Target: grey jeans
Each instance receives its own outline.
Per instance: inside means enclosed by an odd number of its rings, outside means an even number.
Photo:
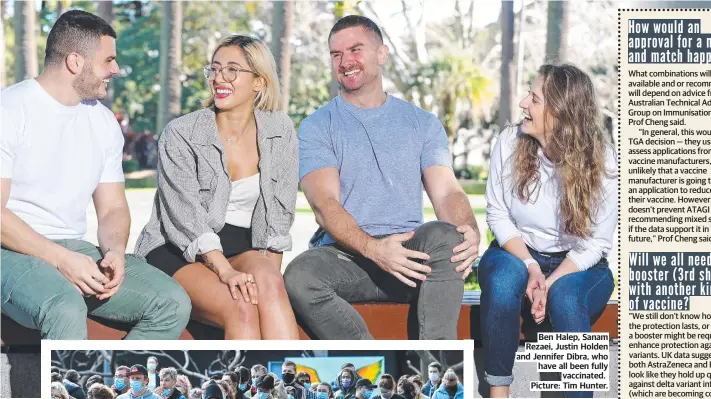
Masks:
[[[429,254],[431,259],[425,263],[433,269],[426,279],[415,288],[410,288],[366,258],[344,251],[336,245],[311,248],[298,256],[289,264],[284,275],[285,285],[294,311],[301,321],[319,339],[373,339],[363,319],[350,304],[362,302],[391,302],[416,304],[420,339],[457,339],[456,330],[464,286],[462,275],[454,270],[461,262],[451,262],[453,248],[463,241],[463,235],[457,231],[454,225],[440,221],[432,221],[419,226],[412,238],[404,243],[404,247]]]
[[[191,306],[190,299],[181,286],[169,276],[132,255],[126,255],[125,278],[118,291],[109,299],[99,302],[92,297],[86,300],[66,278],[53,266],[39,259],[2,248],[2,311],[23,326],[40,330],[43,339],[87,339],[87,314],[110,320],[135,324],[125,339],[177,339],[189,321]],[[93,244],[81,240],[55,240],[57,244],[99,260],[103,256]],[[92,306],[89,310],[87,303],[97,302]]]

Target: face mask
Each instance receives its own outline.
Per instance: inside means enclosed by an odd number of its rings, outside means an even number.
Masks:
[[[328,393],[326,392],[318,392],[317,395],[317,399],[328,399]]]
[[[288,399],[293,399],[295,398],[291,395],[288,395]]]
[[[147,369],[152,372],[155,371],[156,367],[156,363],[148,363],[147,365]]]
[[[133,380],[132,382],[131,380],[131,390],[132,390],[134,394],[138,394],[143,388],[143,384],[142,382],[137,380]]]
[[[168,397],[171,392],[171,389],[164,389],[162,393],[163,398],[164,397]]]
[[[290,373],[282,373],[282,379],[286,384],[290,384],[294,381],[295,375],[296,374]]]
[[[252,381],[252,386],[256,386],[257,380],[257,378],[253,378]]]
[[[457,391],[457,387],[456,385],[451,387],[446,387],[446,390],[449,392],[455,392]]]
[[[439,374],[437,372],[433,372],[429,373],[430,382],[435,382],[439,380]]]
[[[366,389],[363,394],[363,395],[365,398],[366,399],[370,399],[372,395],[373,391],[372,390],[368,390]]]
[[[342,386],[346,389],[347,389],[350,387],[351,383],[351,379],[349,378],[342,378],[341,381]]]
[[[126,387],[126,383],[124,379],[123,378],[115,380],[115,387],[120,391],[121,391]]]
[[[381,390],[381,397],[384,399],[390,399],[393,395],[393,393],[392,392],[384,391]]]
[[[269,393],[263,392],[260,391],[258,394],[258,398],[261,399],[269,399],[270,396]]]
[[[309,382],[302,382],[302,385],[307,389],[309,389],[311,385]]]
[[[239,387],[240,391],[245,392],[247,388],[247,384],[245,383],[243,383],[239,385]]]

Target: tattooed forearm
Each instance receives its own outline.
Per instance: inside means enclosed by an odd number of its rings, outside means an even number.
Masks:
[[[207,268],[213,272],[217,273],[217,271],[214,262],[210,261],[206,256],[202,255],[201,254],[202,262]]]

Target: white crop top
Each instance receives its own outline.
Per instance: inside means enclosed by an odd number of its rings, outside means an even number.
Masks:
[[[232,187],[226,213],[225,222],[231,225],[246,228],[251,228],[251,221],[254,209],[260,193],[260,184],[259,173],[232,182]]]

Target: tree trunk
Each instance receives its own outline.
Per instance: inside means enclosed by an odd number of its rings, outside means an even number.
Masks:
[[[140,1],[133,1],[133,3],[135,11],[135,18],[139,18],[143,16],[142,1],[138,0]]]
[[[272,53],[279,71],[280,85],[280,89],[282,102],[281,106],[284,111],[288,111],[291,65],[291,45],[289,39],[292,33],[293,3],[288,1],[274,3],[272,41]]]
[[[97,1],[97,15],[105,21],[110,25],[113,25],[113,1]],[[106,97],[101,101],[107,108],[112,109],[112,105],[114,92],[114,83],[113,78],[109,84]]]
[[[56,17],[58,18],[64,13],[66,9],[64,0],[57,0],[56,11]]]
[[[160,72],[161,70],[159,104],[157,119],[156,134],[160,134],[167,123],[181,114],[181,93],[182,85],[180,79],[182,60],[181,42],[182,22],[182,3],[178,1],[166,1],[161,3],[163,10],[163,17],[161,21]]]
[[[523,73],[524,69],[524,58],[523,58],[525,46],[524,41],[525,41],[525,37],[523,33],[523,29],[526,15],[526,7],[524,3],[519,13],[518,22],[515,30],[516,32],[516,51],[515,58],[516,56],[515,80],[515,89],[513,93],[516,99],[522,98]]]
[[[507,124],[513,122],[513,109],[512,105],[513,93],[513,82],[514,62],[513,58],[514,48],[514,20],[513,1],[502,1],[501,16],[501,25],[502,35],[501,40],[502,46],[501,69],[500,98],[500,105],[498,122],[500,130],[503,130]]]
[[[569,7],[567,3],[563,1],[552,1],[548,3],[546,50],[545,62],[549,63],[554,62],[561,62],[566,60],[566,56],[568,23],[568,11]]]
[[[26,79],[33,78],[38,75],[38,65],[36,39],[35,35],[36,19],[35,2],[31,1],[15,1],[14,6],[16,54],[15,59],[15,70],[16,81],[20,82]]]

